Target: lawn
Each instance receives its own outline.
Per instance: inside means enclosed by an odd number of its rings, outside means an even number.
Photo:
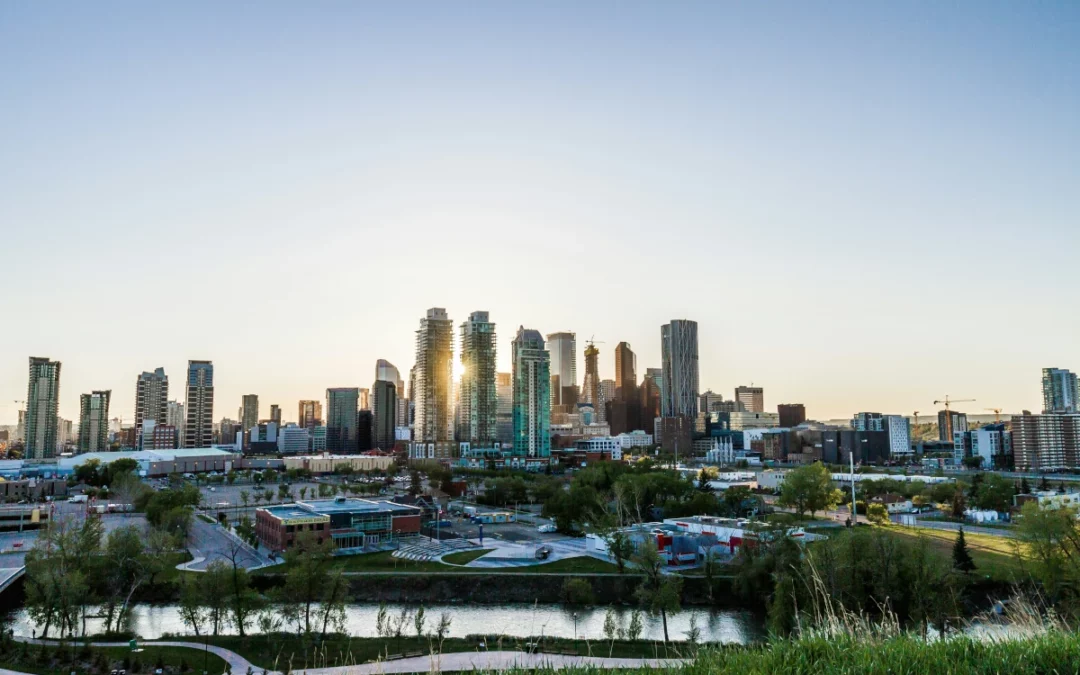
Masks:
[[[614,564],[586,556],[576,557],[522,567],[480,568],[464,567],[462,560],[467,562],[491,550],[483,550],[458,552],[447,556],[454,564],[446,564],[436,561],[413,561],[393,557],[391,552],[383,552],[339,557],[334,559],[333,568],[349,573],[428,573],[432,572],[472,574],[503,573],[525,574],[538,573],[576,574],[587,573],[613,573],[618,571]],[[283,574],[288,572],[288,563],[257,570],[255,574]],[[471,558],[454,558],[454,556],[471,555]]]
[[[456,565],[465,565],[474,560],[494,550],[495,549],[475,549],[477,550],[461,551],[445,555],[442,559],[444,563]]]
[[[1011,582],[1020,580],[1024,576],[1023,562],[1016,557],[1016,541],[1003,537],[965,532],[965,540],[976,566],[976,574],[984,574],[997,581]],[[951,558],[953,546],[958,535],[957,532],[924,528],[898,527],[890,527],[891,531],[903,536],[915,537],[924,536],[940,551]]]
[[[205,661],[207,672],[215,675],[225,672],[226,662],[216,655],[195,649],[176,647],[157,647],[150,643],[139,643],[145,651],[134,653],[127,647],[91,648],[89,652],[77,646],[73,650],[75,667],[71,669],[73,648],[69,645],[62,649],[55,646],[21,645],[10,646],[0,657],[0,668],[39,675],[54,675],[61,672],[75,672],[79,673],[98,672],[108,673],[113,669],[125,669],[129,672],[152,672],[160,666],[169,675],[182,672],[182,666],[188,673],[201,672]]]
[[[234,636],[210,637],[210,643],[238,653],[256,666],[285,672],[305,668],[326,668],[384,660],[389,657],[424,656],[439,652],[439,642],[431,637],[416,637],[411,622],[407,627],[413,634],[395,638],[329,637],[316,651],[311,640],[305,641],[293,634],[241,638]],[[478,650],[482,641],[489,650],[536,651],[598,656],[631,657],[661,657],[686,655],[689,650],[687,644],[672,642],[666,652],[662,643],[646,641],[621,641],[556,639],[549,637],[526,638],[492,635],[444,639],[441,653],[473,652]],[[438,616],[430,616],[425,631],[431,631],[438,620]]]

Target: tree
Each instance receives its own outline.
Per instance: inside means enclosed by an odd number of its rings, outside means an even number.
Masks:
[[[1001,512],[1008,512],[1011,506],[1014,493],[1014,483],[1010,480],[997,474],[988,474],[981,482],[976,491],[973,502],[976,508]]]
[[[408,490],[408,494],[415,497],[421,494],[422,490],[422,482],[420,474],[417,469],[413,469],[410,473],[410,478]]]
[[[626,563],[634,553],[634,545],[631,539],[623,530],[618,529],[614,529],[608,532],[604,537],[609,552],[616,564],[618,572],[621,574],[625,572]]]
[[[313,533],[305,532],[298,537],[291,548],[285,552],[284,557],[289,569],[285,583],[281,590],[279,599],[283,606],[283,614],[297,626],[297,631],[308,634],[312,632],[312,612],[323,597],[325,579],[333,554],[331,541],[319,542]]]
[[[1029,482],[1026,476],[1022,478],[1020,484],[1020,494],[1030,494],[1031,490]]]
[[[230,545],[227,556],[229,560],[229,602],[230,620],[241,638],[245,637],[247,628],[261,604],[261,598],[252,587],[249,573],[239,562],[242,549],[240,544],[234,541]]]
[[[1028,502],[1023,505],[1016,530],[1017,538],[1023,550],[1027,552],[1033,563],[1034,577],[1042,583],[1051,602],[1060,602],[1074,611],[1080,609],[1080,528],[1077,521],[1077,511],[1073,508],[1048,509],[1040,508],[1036,502]]]
[[[958,519],[963,518],[966,507],[966,500],[963,490],[957,489],[954,493],[951,506],[951,513],[952,517]]]
[[[228,619],[229,603],[229,596],[231,581],[231,570],[228,564],[223,560],[218,559],[210,563],[200,578],[199,588],[201,600],[200,604],[205,610],[206,621],[209,625],[213,635],[218,635],[220,630],[226,623]]]
[[[883,525],[889,523],[889,517],[887,509],[883,504],[877,503],[870,503],[867,508],[867,519],[871,522],[879,525]]]
[[[239,497],[243,506],[246,508],[249,504],[250,499],[250,495],[249,491],[242,489],[239,493]]]
[[[203,602],[203,593],[201,587],[202,580],[197,576],[186,574],[180,577],[180,597],[178,612],[182,621],[193,630],[196,637],[200,636],[204,625],[208,618],[208,611]]]
[[[422,637],[425,625],[426,619],[425,611],[423,605],[421,605],[414,615],[413,623],[418,638]]]
[[[564,581],[562,589],[563,603],[570,605],[592,605],[595,601],[593,589],[591,583],[585,579],[581,578],[568,578]]]
[[[640,602],[650,614],[660,616],[663,624],[665,645],[669,640],[668,624],[667,620],[668,614],[674,614],[681,610],[681,600],[682,578],[664,574],[663,569],[666,563],[653,542],[649,539],[640,548],[634,559],[636,565],[644,573],[645,577],[635,594]]]
[[[966,468],[973,469],[980,469],[983,463],[984,459],[981,455],[973,455],[968,457],[963,458],[962,463]]]
[[[782,506],[793,508],[801,518],[809,511],[813,516],[818,511],[834,508],[841,501],[841,491],[833,487],[831,475],[826,467],[820,462],[789,471],[785,478],[778,503]]]
[[[147,555],[142,534],[136,526],[124,526],[109,534],[104,552],[102,575],[105,583],[105,624],[106,632],[119,628],[121,620],[126,614],[133,595],[140,586],[150,580],[156,570],[154,563]]]
[[[953,567],[958,570],[965,573],[969,573],[974,571],[976,567],[968,549],[966,544],[964,532],[961,526],[953,548]]]

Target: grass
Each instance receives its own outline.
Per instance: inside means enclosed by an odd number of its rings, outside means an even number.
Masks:
[[[427,655],[439,652],[439,643],[435,638],[409,635],[398,638],[370,638],[331,636],[316,650],[313,639],[305,640],[289,633],[242,638],[231,636],[210,637],[210,643],[236,652],[255,665],[264,668],[286,671],[290,664],[292,669],[341,666],[386,660],[388,656]],[[666,649],[662,642],[634,641],[577,640],[547,637],[524,638],[494,635],[486,636],[473,635],[463,638],[447,638],[442,642],[441,653],[475,652],[482,641],[489,650],[536,651],[582,655],[649,658],[687,655],[691,645],[672,641]],[[438,617],[428,617],[429,631]],[[411,622],[406,628],[413,633]]]
[[[175,647],[157,647],[150,643],[139,643],[144,651],[133,654],[127,647],[91,648],[87,651],[78,646],[74,647],[75,657],[75,668],[71,669],[72,657],[72,648],[70,644],[62,649],[56,646],[24,645],[7,643],[0,657],[0,667],[34,675],[54,675],[61,672],[89,673],[94,672],[108,673],[113,669],[126,668],[130,672],[152,673],[160,661],[166,673],[180,673],[182,664],[189,668],[188,673],[201,672],[205,660],[207,672],[216,674],[225,672],[226,662],[218,656],[195,649]],[[104,670],[100,670],[101,658],[109,664]],[[140,665],[141,669],[135,672],[134,665]],[[125,656],[130,660],[125,667]]]
[[[474,560],[494,550],[495,549],[475,549],[477,550],[461,551],[445,555],[442,559],[443,563],[458,565],[465,565]]]
[[[1015,540],[983,534],[969,533],[965,531],[965,539],[970,553],[976,565],[976,574],[986,575],[995,581],[1010,582],[1022,580],[1024,576],[1023,562],[1017,558]],[[926,528],[898,527],[890,527],[891,531],[902,536],[917,537],[921,536],[927,538],[936,549],[951,559],[952,549],[958,534],[957,532]]]
[[[479,556],[488,551],[469,551],[450,554],[447,559],[457,564],[446,564],[436,561],[413,561],[393,557],[390,551],[339,557],[334,560],[333,569],[339,569],[351,573],[416,573],[433,572],[470,574],[507,573],[519,574],[542,573],[574,574],[587,573],[617,573],[617,567],[611,563],[586,556],[576,557],[521,567],[486,568],[482,569],[463,567],[462,559],[466,562]],[[256,571],[256,574],[283,574],[288,572],[288,563]],[[464,554],[474,554],[471,559],[452,558]]]

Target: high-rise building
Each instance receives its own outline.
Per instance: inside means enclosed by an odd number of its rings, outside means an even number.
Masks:
[[[214,386],[213,381],[214,369],[211,361],[189,360],[187,376],[186,419],[184,427],[184,448],[198,448],[211,447],[213,440],[213,418]]]
[[[910,426],[910,422],[906,417],[899,415],[884,415],[874,412],[860,412],[853,417],[851,425],[856,432],[886,432],[890,457],[907,456],[912,454]],[[779,426],[787,426],[783,424]]]
[[[279,429],[282,428],[282,412],[280,406],[276,404],[271,404],[270,409],[270,421],[277,425]]]
[[[373,422],[373,428],[374,446],[381,450],[388,451],[393,449],[395,445],[395,428],[397,424],[397,406],[396,386],[393,381],[385,380],[376,380],[372,386]]]
[[[108,450],[109,421],[108,414],[111,391],[94,391],[90,394],[81,394],[80,399],[80,416],[78,450],[80,454],[90,452],[103,452]]]
[[[415,364],[410,368],[409,376],[407,400],[408,398],[407,411],[407,426],[411,429],[415,427],[416,378],[417,368]]]
[[[497,413],[497,441],[501,444],[512,444],[514,440],[513,415],[513,378],[512,373],[500,373],[496,373]]]
[[[601,385],[598,370],[598,359],[599,351],[595,344],[589,342],[584,350],[585,360],[585,372],[581,396],[579,402],[592,406],[598,419],[602,414],[603,407]]]
[[[943,410],[938,412],[938,420],[939,440],[945,442],[953,442],[955,433],[968,431],[968,421],[965,413],[961,413],[954,411],[947,411]]]
[[[659,382],[662,380],[661,369],[653,368],[648,368],[640,388],[641,422],[642,430],[647,431],[654,429],[654,421],[661,417],[661,390]]]
[[[277,439],[278,449],[279,453],[292,455],[305,453],[308,451],[310,442],[310,433],[307,428],[290,423],[279,431]]]
[[[1075,471],[1080,465],[1080,414],[1062,413],[1037,415],[1027,414],[1011,417],[1012,437],[1012,451],[1015,469],[1019,471],[1037,471],[1042,472],[1066,469]]]
[[[358,388],[358,409],[371,411],[370,390],[366,388]]]
[[[551,399],[552,405],[576,405],[576,340],[576,334],[571,332],[558,332],[547,335],[547,347],[550,354],[550,367],[553,386],[551,390]],[[575,400],[566,400],[573,396]]]
[[[722,395],[711,391],[711,388],[699,396],[699,413],[709,413],[714,411],[716,404],[723,402],[723,398]]]
[[[316,453],[327,451],[327,427],[322,425],[313,428],[311,432],[311,450]]]
[[[40,357],[29,357],[29,378],[25,420],[24,443],[24,458],[29,459],[44,459],[54,457],[57,443],[58,405],[61,363]]]
[[[247,395],[243,395],[240,413],[240,421],[245,435],[244,448],[248,447],[250,443],[250,430],[259,424],[259,403],[258,396],[254,394]]]
[[[358,449],[357,417],[359,398],[359,388],[328,388],[326,392],[326,447],[328,451],[333,452],[355,453]]]
[[[1044,368],[1042,372],[1043,407],[1044,413],[1080,413],[1080,390],[1077,375],[1068,370],[1055,368]]]
[[[14,440],[21,442],[25,441],[26,423],[26,410],[21,408],[18,412],[18,419],[15,436]]]
[[[778,404],[779,424],[780,427],[789,428],[797,426],[806,421],[806,414],[804,404]]]
[[[620,342],[615,349],[615,399],[623,401],[637,401],[636,368],[636,356],[627,342]]]
[[[157,425],[166,425],[168,412],[168,379],[163,368],[159,367],[152,372],[143,372],[138,376],[136,388],[134,425],[137,442],[141,438],[143,425],[146,420],[151,420]]]
[[[374,418],[373,411],[369,409],[358,409],[356,416],[356,447],[359,452],[366,452],[374,449]]]
[[[550,357],[541,334],[536,330],[520,328],[512,344],[513,386],[513,411],[514,455],[533,458],[546,458],[550,456]]]
[[[462,373],[459,392],[459,415],[461,426],[458,440],[467,441],[478,447],[486,448],[491,447],[497,442],[497,435],[496,340],[495,324],[489,321],[489,313],[484,310],[471,313],[469,319],[460,325]]]
[[[661,405],[663,417],[685,417],[693,420],[696,416],[698,404],[699,380],[698,331],[697,322],[690,320],[673,320],[661,327],[661,341],[663,369],[661,388]]]
[[[306,429],[310,432],[317,426],[323,426],[323,422],[322,405],[320,401],[314,400],[300,400],[298,410],[298,425]]]
[[[452,441],[453,437],[453,325],[444,308],[430,308],[421,323],[416,335],[415,393],[409,397],[415,401],[414,440],[427,443]]]
[[[742,404],[746,412],[764,412],[764,400],[762,387],[748,386],[738,386],[735,390],[735,400]]]
[[[242,426],[238,421],[227,418],[223,418],[217,425],[217,435],[218,443],[225,445],[233,445],[237,443],[237,434],[242,432]]]
[[[67,420],[58,417],[57,434],[56,452],[59,453],[65,452],[68,444],[78,441],[73,437],[73,421]]]
[[[376,364],[376,381],[385,381],[393,383],[396,398],[395,405],[396,414],[395,427],[409,427],[409,416],[407,394],[405,383],[402,379],[399,371],[395,366],[385,359],[379,359]],[[376,426],[378,423],[378,415],[376,411]],[[392,433],[390,441],[394,439]]]

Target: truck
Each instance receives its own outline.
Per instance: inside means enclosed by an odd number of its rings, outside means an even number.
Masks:
[[[102,504],[97,504],[92,507],[94,513],[98,514],[102,514],[106,513],[106,505]]]
[[[84,494],[80,495],[75,495],[70,497],[67,501],[70,503],[88,503],[88,496]]]
[[[464,506],[463,511],[464,515],[468,517],[475,517],[478,513],[478,507],[474,506]]]

